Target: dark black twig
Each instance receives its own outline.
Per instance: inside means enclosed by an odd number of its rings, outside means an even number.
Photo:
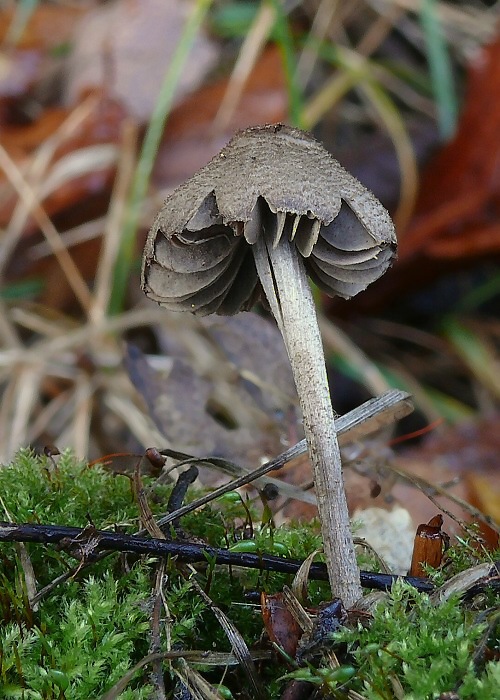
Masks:
[[[172,490],[168,501],[167,508],[168,513],[172,513],[178,510],[182,507],[189,486],[198,478],[199,470],[195,465],[191,465],[188,469],[180,474]],[[175,530],[180,527],[180,518],[177,519],[172,521],[172,525]]]
[[[175,542],[158,539],[141,537],[113,532],[86,529],[66,526],[0,522],[0,542],[32,542],[42,544],[58,544],[65,540],[69,543],[77,541],[82,545],[82,536],[92,537],[93,552],[105,550],[176,557],[178,561],[189,563],[203,562],[213,558],[216,563],[285,573],[295,574],[302,564],[301,560],[280,558],[272,555],[235,552],[225,549],[187,542]],[[360,571],[361,585],[366,588],[381,590],[388,590],[399,577],[422,592],[432,592],[435,588],[431,581],[421,578]],[[326,566],[322,563],[313,563],[310,568],[309,578],[316,580],[328,580]]]

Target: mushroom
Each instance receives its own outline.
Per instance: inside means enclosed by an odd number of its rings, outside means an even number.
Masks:
[[[280,124],[252,127],[236,134],[221,152],[167,198],[148,235],[143,258],[141,285],[146,295],[167,309],[191,311],[196,314],[233,314],[251,307],[263,291],[282,334],[293,371],[303,415],[304,427],[314,474],[317,502],[332,593],[350,607],[362,595],[349,521],[335,422],[327,379],[322,343],[307,274],[326,294],[349,298],[361,291],[385,272],[395,254],[396,238],[392,221],[380,202],[352,176],[308,133]]]

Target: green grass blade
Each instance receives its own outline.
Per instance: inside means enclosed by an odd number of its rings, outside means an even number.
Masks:
[[[6,45],[14,46],[19,42],[30,19],[33,13],[37,8],[40,0],[18,0],[18,2],[10,25],[7,32],[4,42]]]
[[[186,61],[198,32],[203,22],[212,0],[197,0],[192,12],[185,25],[179,42],[161,88],[145,137],[132,183],[122,237],[121,247],[116,261],[113,278],[113,286],[109,307],[109,314],[118,314],[123,308],[128,281],[135,254],[135,241],[141,205],[146,195],[151,173],[167,119],[171,110],[176,89]]]
[[[500,377],[498,371],[499,363],[498,356],[494,347],[480,332],[453,317],[449,317],[442,324],[443,334],[479,384],[482,384],[493,396],[500,397]]]
[[[454,133],[456,128],[458,109],[450,58],[436,9],[436,0],[423,0],[421,7],[420,19],[427,46],[428,60],[437,112],[439,130],[442,137],[448,140]]]
[[[276,13],[276,22],[274,27],[273,34],[280,49],[288,94],[289,106],[288,108],[290,121],[294,126],[303,127],[302,121],[303,101],[302,94],[296,78],[296,60],[294,47],[288,19],[286,13],[280,0],[269,0]]]

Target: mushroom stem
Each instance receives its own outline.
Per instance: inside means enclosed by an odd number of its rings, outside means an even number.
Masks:
[[[314,302],[302,258],[298,253],[294,244],[284,235],[273,248],[271,232],[267,231],[252,246],[259,278],[283,337],[291,365],[303,414],[304,429],[314,473],[314,479],[326,561],[332,595],[341,598],[346,607],[352,607],[362,594],[358,568],[356,560],[343,481],[341,459],[327,378],[322,342],[317,320]]]

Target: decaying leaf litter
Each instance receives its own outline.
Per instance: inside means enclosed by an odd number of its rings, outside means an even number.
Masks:
[[[29,255],[18,256],[14,248],[23,233],[22,247],[36,253],[41,277],[52,281],[40,298],[45,306],[6,300],[2,324],[7,350],[2,354],[5,380],[2,406],[4,459],[8,459],[20,443],[75,445],[79,454],[98,457],[108,452],[154,444],[165,445],[161,421],[154,426],[121,368],[122,351],[116,340],[125,331],[127,339],[156,355],[154,367],[171,380],[180,364],[196,385],[201,386],[205,410],[198,413],[204,433],[197,430],[188,409],[181,407],[174,424],[183,428],[187,442],[199,435],[208,437],[214,427],[217,449],[238,451],[238,462],[248,467],[281,451],[282,441],[291,444],[301,437],[300,413],[289,392],[276,391],[271,380],[264,384],[242,352],[220,351],[214,340],[216,333],[194,319],[180,323],[152,309],[139,308],[111,317],[107,310],[113,276],[112,264],[115,257],[141,131],[138,123],[122,127],[126,112],[106,91],[82,100],[81,109],[61,114],[47,148],[36,151],[38,143],[30,130],[33,145],[17,141],[26,163],[33,159],[33,170],[20,170],[33,189],[24,188],[20,197],[9,183],[5,210],[9,225],[3,261],[8,291],[28,271],[36,271]],[[440,335],[433,327],[410,326],[400,315],[377,311],[378,317],[368,315],[361,323],[351,318],[341,323],[350,338],[337,332],[327,336],[335,351],[335,362],[343,368],[350,363],[349,374],[362,378],[362,383],[378,394],[396,382],[416,396],[418,408],[430,419],[444,415],[450,420],[463,419],[479,407],[482,414],[490,412],[495,400],[489,397],[494,385],[482,371],[494,362],[498,337],[494,322],[483,313],[471,322],[454,316]],[[325,103],[333,106],[348,87],[358,81],[357,92],[370,106],[366,113],[369,124],[375,108],[395,142],[404,183],[411,176],[410,152],[403,132],[389,128],[391,112],[383,112],[383,103],[360,86],[376,77],[382,89],[394,90],[394,77],[381,72],[370,57],[400,18],[412,22],[417,18],[396,7],[388,22],[387,16],[355,47],[365,64],[345,51],[328,81],[311,98],[304,115],[308,126],[323,113]],[[470,55],[461,47],[484,41],[492,25],[486,13],[471,21],[467,14],[452,14],[443,6],[440,18],[458,66],[470,61]],[[86,195],[85,186],[99,181],[106,201],[119,153],[121,178],[115,179],[111,210],[95,196],[82,210],[97,216],[83,221],[74,215],[61,225],[62,212],[71,211],[70,193],[76,204]],[[407,117],[432,111],[432,98],[425,102],[415,88],[399,91],[397,98],[403,126]],[[29,203],[53,170],[52,187],[68,178],[65,196],[59,187],[52,199],[40,191],[39,196],[56,226],[39,211],[28,216]],[[93,148],[86,148],[89,130],[78,131],[87,116],[98,127],[103,106],[107,107],[112,129]],[[479,276],[479,292],[465,301],[471,310],[494,296],[494,278],[488,279],[488,263]],[[481,494],[479,504],[484,503],[483,475],[470,471],[460,480],[458,497]],[[336,119],[342,126],[360,107],[348,93],[337,110]],[[141,219],[144,232],[163,198],[161,191],[144,203]],[[18,153],[9,151],[3,161],[12,184],[22,185],[16,169]],[[384,442],[371,444],[364,459],[373,465],[385,460]],[[471,78],[479,86],[478,70],[487,71],[495,52],[495,43],[484,54]],[[267,22],[265,13],[256,17],[249,41],[261,40]],[[255,78],[251,88],[257,96],[243,94],[250,104],[257,104],[266,81]],[[400,283],[404,291],[423,270],[422,263],[418,261]],[[245,407],[234,417],[233,385],[244,391]],[[283,101],[274,103],[271,118],[265,111],[253,123],[284,120],[285,116],[274,109]],[[171,123],[191,128],[180,102]],[[226,121],[228,131],[214,146],[214,153],[235,129],[248,124]],[[99,258],[98,286],[87,293],[84,287],[92,278]],[[71,299],[72,287],[90,321],[85,322]],[[40,229],[57,252],[57,258],[47,257],[47,246],[39,238]],[[256,72],[260,61],[258,44],[248,46]],[[318,56],[309,44],[305,62],[317,64]],[[423,311],[419,298],[412,300],[410,317]],[[350,30],[356,26],[356,13],[341,19]],[[103,229],[107,231],[103,249],[95,238]],[[318,124],[322,141],[330,116]],[[370,292],[357,308],[374,303]],[[156,324],[154,341],[149,331],[141,337],[150,324]],[[443,481],[454,480],[453,466],[446,473]],[[298,482],[307,482],[305,462]],[[464,256],[460,261],[465,271],[472,264]],[[351,307],[335,307],[339,318]],[[10,129],[10,136],[23,136],[22,129]],[[497,84],[494,72],[489,77],[490,89]],[[280,60],[266,63],[278,72]],[[205,158],[183,175],[187,176],[209,158]],[[68,246],[58,243],[57,236],[61,231]],[[331,328],[331,322],[320,318],[323,329]],[[406,186],[400,193],[404,199],[412,189]],[[167,128],[168,144],[176,137]],[[397,280],[397,265],[388,276]],[[276,84],[285,85],[282,76],[276,75]],[[254,429],[262,437],[252,443]],[[431,516],[418,517],[415,523],[427,521]],[[16,217],[9,214],[17,200]],[[408,199],[401,210],[412,210]],[[30,287],[27,294],[37,294],[37,287]],[[378,309],[391,308],[383,300]],[[493,156],[492,137],[487,152]],[[47,314],[47,303],[57,311]],[[287,362],[281,350],[283,372]],[[436,271],[425,265],[426,269],[435,277]],[[189,138],[180,141],[189,149]],[[396,290],[395,297],[399,306],[401,296]],[[479,139],[482,129],[476,129],[474,135]],[[154,174],[163,184],[161,171]],[[77,276],[70,257],[76,261]],[[138,304],[138,292],[131,292]],[[245,111],[235,117],[245,119]],[[204,455],[203,448],[193,454]],[[245,433],[244,443],[237,439]],[[401,255],[405,255],[403,237]],[[220,99],[220,91],[212,99]]]

